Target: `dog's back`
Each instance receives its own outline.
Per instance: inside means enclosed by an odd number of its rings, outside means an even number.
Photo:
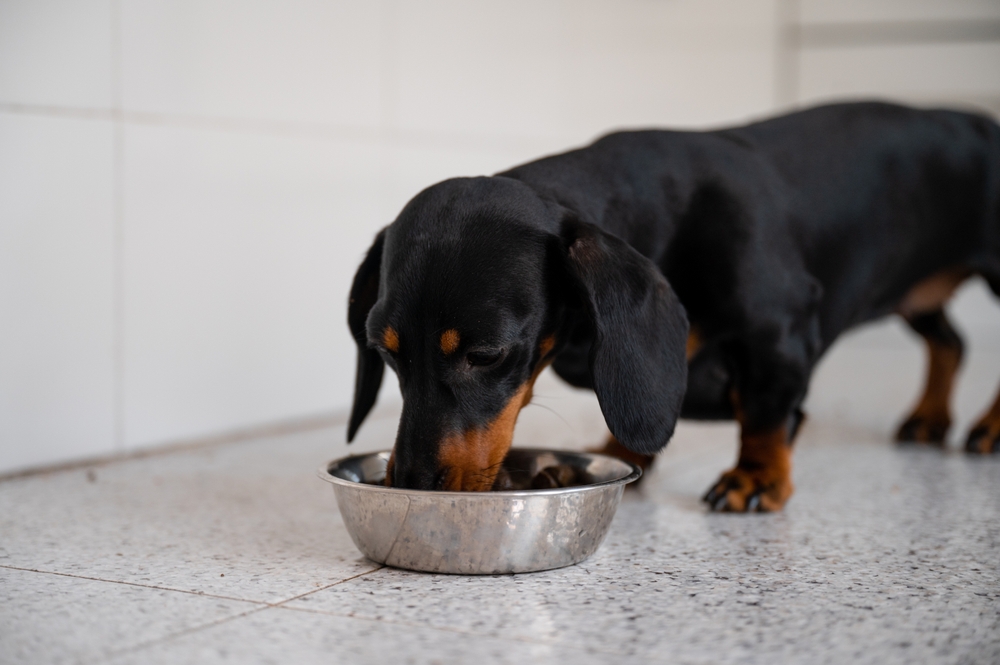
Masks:
[[[857,103],[823,106],[742,127],[706,132],[634,131],[609,134],[588,147],[532,162],[499,175],[520,179],[573,208],[583,218],[626,240],[663,269],[694,318],[713,318],[723,310],[739,312],[723,301],[744,282],[732,266],[747,259],[747,243],[763,242],[768,264],[780,257],[800,264],[823,288],[821,323],[824,349],[845,329],[891,312],[914,284],[954,265],[982,274],[1000,295],[1000,126],[983,116],[947,110],[920,110],[884,103]]]
[[[1000,127],[986,117],[948,110],[918,110],[888,104],[868,103],[820,107],[735,130],[768,155],[768,160],[794,192],[792,231],[804,240],[802,250],[810,272],[819,278],[830,297],[825,299],[824,330],[833,335],[851,325],[891,312],[914,284],[941,271],[960,266],[984,275],[1000,295]]]

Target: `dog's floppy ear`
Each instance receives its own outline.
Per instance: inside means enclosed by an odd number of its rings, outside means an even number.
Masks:
[[[655,265],[626,243],[591,224],[570,219],[563,222],[561,232],[569,273],[589,311],[594,333],[589,359],[593,385],[609,429],[622,444],[634,452],[651,454],[663,448],[671,437],[682,405],[687,379],[686,346],[688,322],[685,310],[665,278]]]
[[[366,322],[370,311],[378,299],[381,264],[385,233],[384,228],[377,236],[356,274],[350,292],[348,312],[348,323],[358,349],[354,399],[347,432],[348,444],[352,441],[359,427],[375,403],[384,372],[384,362],[377,351],[369,347],[366,329]]]

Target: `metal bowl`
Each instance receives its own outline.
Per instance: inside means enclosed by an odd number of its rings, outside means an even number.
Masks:
[[[331,462],[318,470],[321,479],[332,483],[342,517],[355,544],[369,559],[395,567],[428,572],[463,574],[503,574],[548,570],[578,563],[593,554],[604,540],[622,496],[625,485],[638,479],[642,473],[637,466],[606,455],[535,449],[511,449],[503,465],[511,477],[530,478],[549,466],[568,465],[588,480],[587,484],[556,489],[479,492],[426,491],[391,488],[373,484],[383,482],[390,452],[353,456]]]

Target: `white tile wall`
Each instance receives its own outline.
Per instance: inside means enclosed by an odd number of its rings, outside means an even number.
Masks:
[[[405,131],[497,136],[564,137],[567,142],[580,142],[615,127],[663,124],[704,126],[766,111],[773,103],[774,40],[774,2],[757,0],[737,3],[714,0],[707,2],[562,2],[529,0],[484,4],[440,0],[428,3],[401,3],[398,27],[399,71],[398,124]]]
[[[800,62],[802,81],[800,88],[801,101],[806,102],[849,97],[873,97],[924,102],[946,103],[950,99],[968,99],[1000,97],[1000,42],[960,44],[926,44],[810,49],[803,51]]]
[[[347,286],[373,235],[420,189],[446,177],[492,173],[620,127],[659,125],[701,128],[771,113],[780,89],[777,72],[795,72],[798,101],[876,95],[920,102],[968,101],[1000,111],[1000,47],[996,42],[817,48],[808,44],[790,61],[782,60],[781,21],[796,12],[808,26],[861,21],[997,20],[1000,6],[995,0],[516,0],[501,4],[435,0],[238,2],[234,0],[0,0],[0,457],[0,472],[113,450],[116,417],[131,448],[349,407],[355,353],[344,322]],[[1000,338],[1000,312],[980,284],[955,307],[973,342]],[[861,347],[910,344],[892,327],[847,341]],[[115,413],[115,340],[120,341],[121,401]],[[116,202],[123,211],[120,253],[114,237]],[[387,375],[382,400],[399,399],[394,379]],[[124,297],[120,320],[113,309],[116,287]],[[116,154],[114,126],[125,143]]]
[[[347,406],[353,385],[354,347],[346,326],[346,296],[354,271],[377,230],[387,221],[378,216],[380,163],[378,151],[363,143],[155,126],[130,126],[126,134],[125,221],[125,384],[126,438],[129,445],[143,445]]]
[[[380,119],[380,2],[330,2],[323,0],[284,0],[277,2],[230,0],[123,0],[122,9],[123,105],[129,111],[337,124],[376,127]]]
[[[20,116],[0,113],[0,471],[112,452],[114,437],[113,337],[113,249],[112,126],[106,121]]]
[[[978,278],[967,281],[961,288],[949,304],[948,310],[959,330],[966,338],[970,345],[994,352],[1000,352],[1000,299],[992,293],[982,279]]]
[[[110,0],[1,0],[0,5],[0,102],[24,104],[108,108],[112,105],[112,17]]]

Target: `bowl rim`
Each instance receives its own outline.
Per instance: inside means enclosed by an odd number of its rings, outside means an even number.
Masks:
[[[624,464],[631,469],[630,473],[618,478],[591,484],[570,487],[532,490],[472,491],[421,490],[381,486],[347,480],[335,476],[330,473],[331,467],[349,460],[383,454],[391,454],[391,450],[383,450],[346,456],[329,461],[316,470],[320,479],[335,485],[357,489],[363,491],[382,492],[403,495],[475,498],[483,499],[494,498],[544,496],[585,492],[616,485],[626,485],[636,481],[642,476],[642,469],[633,463],[606,454],[577,451],[528,447],[510,449],[528,453],[554,453],[606,458]]]

